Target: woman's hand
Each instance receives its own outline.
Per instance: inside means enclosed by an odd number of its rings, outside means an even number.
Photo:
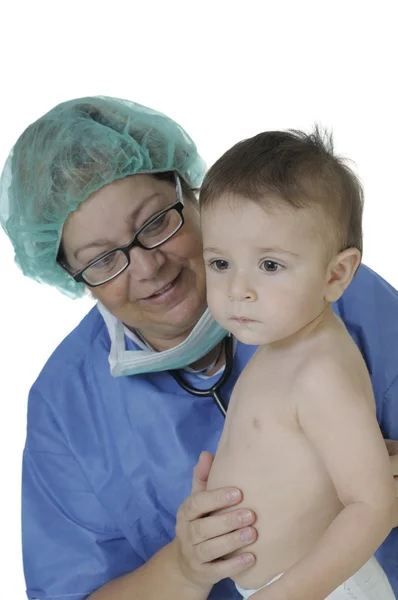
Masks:
[[[390,456],[391,463],[394,479],[397,498],[395,516],[393,527],[398,527],[398,441],[392,440],[386,440],[387,449]]]
[[[255,522],[255,516],[253,511],[241,508],[214,515],[210,514],[217,510],[232,507],[240,502],[242,498],[242,492],[233,488],[221,488],[216,490],[206,491],[208,477],[213,460],[213,456],[208,452],[203,452],[194,470],[192,489],[191,494],[181,506],[177,514],[176,539],[179,549],[179,558],[182,573],[186,579],[196,585],[212,587],[215,583],[224,578],[229,577],[233,578],[253,564],[255,560],[254,554],[243,553],[231,558],[223,558],[231,553],[253,542],[257,536],[256,530],[250,526]],[[233,490],[238,494],[233,497]]]

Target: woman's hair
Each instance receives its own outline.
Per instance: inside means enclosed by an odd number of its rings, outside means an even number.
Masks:
[[[197,205],[198,201],[199,192],[200,188],[191,186],[183,179],[181,179],[181,188],[184,199],[188,200]],[[171,170],[171,172],[159,173],[154,173],[152,176],[159,180],[169,182],[175,186],[175,179],[174,174]]]
[[[114,181],[135,174],[155,174],[177,172],[180,176],[185,193],[201,184],[205,171],[205,166],[194,143],[181,126],[163,114],[127,100],[104,97],[91,97],[73,100],[58,105],[27,128],[18,140],[11,152],[2,174],[0,184],[0,221],[14,246],[16,262],[27,276],[52,285],[71,296],[77,297],[84,293],[84,285],[75,282],[56,261],[64,223],[71,212],[93,192]]]
[[[334,153],[332,136],[318,127],[310,134],[294,130],[265,132],[238,143],[226,152],[210,169],[205,177],[200,194],[200,209],[205,209],[228,195],[238,196],[255,202],[266,208],[271,209],[280,206],[287,206],[294,210],[311,207],[319,207],[324,218],[321,232],[327,244],[337,252],[354,246],[362,253],[363,242],[362,237],[363,191],[360,180],[348,166],[345,161]]]

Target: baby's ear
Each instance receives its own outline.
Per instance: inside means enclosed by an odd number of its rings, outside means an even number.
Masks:
[[[349,248],[336,255],[330,262],[327,269],[325,292],[324,299],[330,303],[337,301],[351,282],[358,267],[361,261],[361,256],[359,250],[355,248]]]

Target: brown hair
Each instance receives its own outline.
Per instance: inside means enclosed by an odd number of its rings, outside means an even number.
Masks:
[[[362,253],[362,231],[363,189],[359,179],[342,158],[334,154],[332,135],[317,126],[310,135],[296,130],[264,132],[238,143],[217,160],[206,175],[200,191],[200,209],[205,209],[217,202],[222,195],[237,195],[269,208],[277,206],[279,202],[296,209],[319,206],[325,215],[328,226],[327,239],[333,238],[333,246],[338,246],[337,251],[355,247]]]

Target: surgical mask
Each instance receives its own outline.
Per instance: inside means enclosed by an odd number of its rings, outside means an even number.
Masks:
[[[170,370],[179,369],[191,364],[205,356],[227,335],[227,331],[222,328],[214,319],[208,309],[204,313],[190,334],[181,344],[166,351],[158,352],[141,344],[142,350],[126,350],[125,334],[129,335],[139,344],[139,340],[128,331],[126,327],[99,302],[97,306],[105,322],[111,339],[111,348],[109,356],[109,361],[111,374],[115,377]]]

